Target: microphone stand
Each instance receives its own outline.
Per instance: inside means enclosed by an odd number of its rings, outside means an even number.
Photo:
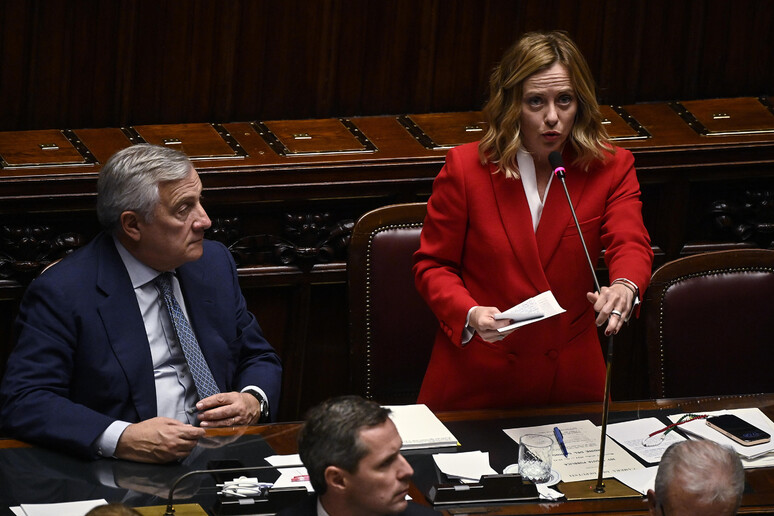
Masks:
[[[601,430],[599,464],[597,482],[593,490],[598,494],[604,494],[606,491],[603,479],[604,459],[609,408],[609,403],[611,383],[611,374],[613,358],[614,339],[612,333],[608,339],[608,344],[606,364],[606,374],[603,405],[602,423]],[[565,170],[562,164],[561,154],[555,151],[549,155],[549,161],[554,169],[554,173],[560,180],[567,198],[568,202],[587,260],[597,292],[602,292],[580,226],[565,180]]]

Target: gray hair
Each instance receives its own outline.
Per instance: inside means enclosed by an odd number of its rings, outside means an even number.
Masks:
[[[669,488],[679,482],[684,491],[694,496],[704,504],[734,504],[735,511],[741,503],[745,480],[743,466],[737,454],[731,449],[711,441],[688,440],[671,445],[662,456],[655,480],[655,491],[658,502],[662,505],[668,499]]]
[[[159,200],[159,182],[180,180],[187,177],[192,166],[187,156],[181,152],[167,147],[145,144],[137,144],[121,150],[112,156],[101,169],[97,184],[97,213],[99,221],[104,228],[115,231],[120,225],[120,215],[126,211],[135,211],[147,222],[152,221],[154,210]]]
[[[319,496],[326,492],[325,470],[329,466],[339,467],[349,472],[355,472],[361,459],[367,455],[369,451],[359,438],[359,433],[363,429],[381,425],[388,419],[390,411],[375,402],[366,400],[358,396],[350,395],[330,399],[323,402],[310,410],[298,438],[298,448],[300,457],[308,472],[312,486]]]

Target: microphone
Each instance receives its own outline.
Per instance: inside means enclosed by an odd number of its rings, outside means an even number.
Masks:
[[[606,440],[606,429],[608,420],[610,391],[611,385],[611,373],[613,357],[613,335],[608,336],[608,342],[606,366],[606,375],[603,405],[599,465],[597,482],[594,491],[599,494],[605,493],[605,485],[602,479],[604,466],[604,456]],[[561,154],[557,151],[553,151],[548,156],[549,162],[553,170],[554,175],[559,178],[563,186],[567,199],[588,263],[597,292],[601,292],[596,273],[587,248],[566,184],[565,177],[566,173]]]
[[[589,254],[574,208],[569,192],[566,185],[565,176],[566,175],[562,157],[560,153],[556,151],[552,151],[548,156],[549,162],[553,170],[554,175],[559,178],[563,186],[568,202],[580,239],[591,273],[596,290],[596,292],[600,292],[600,288],[594,267]]]
[[[165,512],[163,516],[175,516],[174,501],[174,491],[181,482],[193,476],[208,474],[213,475],[225,473],[242,473],[263,470],[304,467],[302,463],[301,465],[263,466],[239,467],[229,468],[194,470],[186,473],[182,475],[175,480],[170,488]],[[280,509],[307,496],[307,491],[305,487],[298,488],[270,488],[261,494],[257,493],[260,500],[271,503],[264,503],[264,505],[271,505],[272,512],[276,512]],[[253,503],[249,507],[251,514],[260,512],[255,509],[257,500],[253,499]]]

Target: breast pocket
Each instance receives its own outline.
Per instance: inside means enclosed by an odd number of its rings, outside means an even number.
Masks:
[[[598,239],[601,221],[601,216],[597,216],[592,218],[578,221],[588,246],[590,239],[594,240]],[[570,224],[565,229],[562,238],[574,237],[577,238],[578,232],[575,222],[571,220]]]

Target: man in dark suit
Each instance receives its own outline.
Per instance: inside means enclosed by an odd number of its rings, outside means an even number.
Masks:
[[[402,441],[393,422],[389,417],[389,410],[357,396],[343,396],[328,400],[310,410],[299,436],[298,445],[300,457],[307,469],[315,494],[302,502],[280,512],[278,516],[338,516],[439,515],[434,510],[406,501],[413,470],[400,452]]]
[[[33,281],[25,294],[16,324],[17,341],[0,388],[0,424],[7,433],[17,438],[59,448],[86,457],[108,456],[144,462],[166,462],[186,457],[205,434],[205,427],[245,425],[269,419],[269,409],[276,410],[280,396],[281,364],[246,305],[238,283],[235,264],[228,250],[220,243],[204,240],[204,232],[212,224],[201,204],[202,183],[186,155],[172,149],[149,145],[136,145],[117,152],[102,168],[98,182],[97,213],[106,231]]]

